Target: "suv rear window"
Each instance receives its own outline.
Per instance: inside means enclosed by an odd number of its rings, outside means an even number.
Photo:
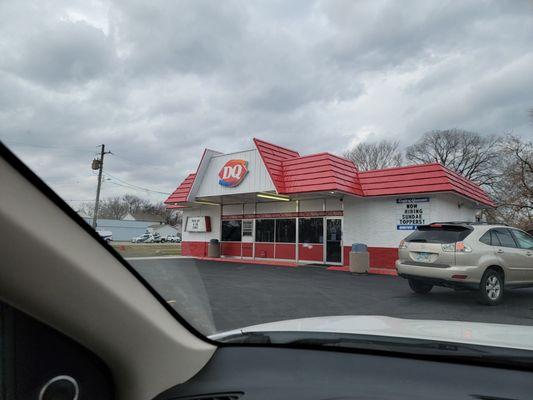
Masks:
[[[416,231],[409,235],[405,240],[407,242],[439,243],[453,243],[464,240],[472,231],[472,228],[461,226],[452,226],[446,225],[436,226],[424,225],[418,227]]]

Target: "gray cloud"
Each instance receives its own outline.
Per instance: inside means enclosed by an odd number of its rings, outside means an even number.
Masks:
[[[14,58],[13,62],[6,67],[8,71],[19,75],[23,78],[43,84],[53,89],[66,84],[82,84],[101,77],[109,71],[112,65],[114,56],[111,44],[102,31],[98,30],[84,22],[60,22],[51,28],[43,30],[28,38]]]
[[[426,130],[453,127],[465,128],[486,134],[512,132],[529,137],[533,136],[526,111],[533,106],[533,16],[533,8],[530,1],[412,1],[408,2],[378,1],[265,1],[253,2],[231,1],[61,1],[47,2],[24,0],[0,4],[0,137],[66,199],[93,198],[95,178],[89,166],[99,144],[104,142],[116,155],[107,156],[106,169],[111,175],[135,185],[171,192],[187,172],[194,171],[204,146],[225,152],[250,148],[253,135],[307,153],[317,151],[341,152],[355,141],[395,137],[407,146]],[[104,196],[127,192],[112,179],[104,184]],[[165,196],[138,192],[155,200]]]

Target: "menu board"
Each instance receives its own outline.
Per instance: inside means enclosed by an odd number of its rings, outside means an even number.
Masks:
[[[397,219],[396,230],[415,230],[420,225],[424,225],[430,222],[431,205],[429,197],[412,197],[408,198],[396,198],[396,209]]]

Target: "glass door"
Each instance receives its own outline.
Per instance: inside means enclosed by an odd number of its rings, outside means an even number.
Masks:
[[[326,262],[333,263],[342,263],[342,218],[326,218]]]

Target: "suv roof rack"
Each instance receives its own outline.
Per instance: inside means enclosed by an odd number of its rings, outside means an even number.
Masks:
[[[508,224],[504,223],[495,222],[479,221],[446,221],[444,222],[437,221],[427,224],[430,225],[434,224],[453,225],[496,225],[509,226]]]

